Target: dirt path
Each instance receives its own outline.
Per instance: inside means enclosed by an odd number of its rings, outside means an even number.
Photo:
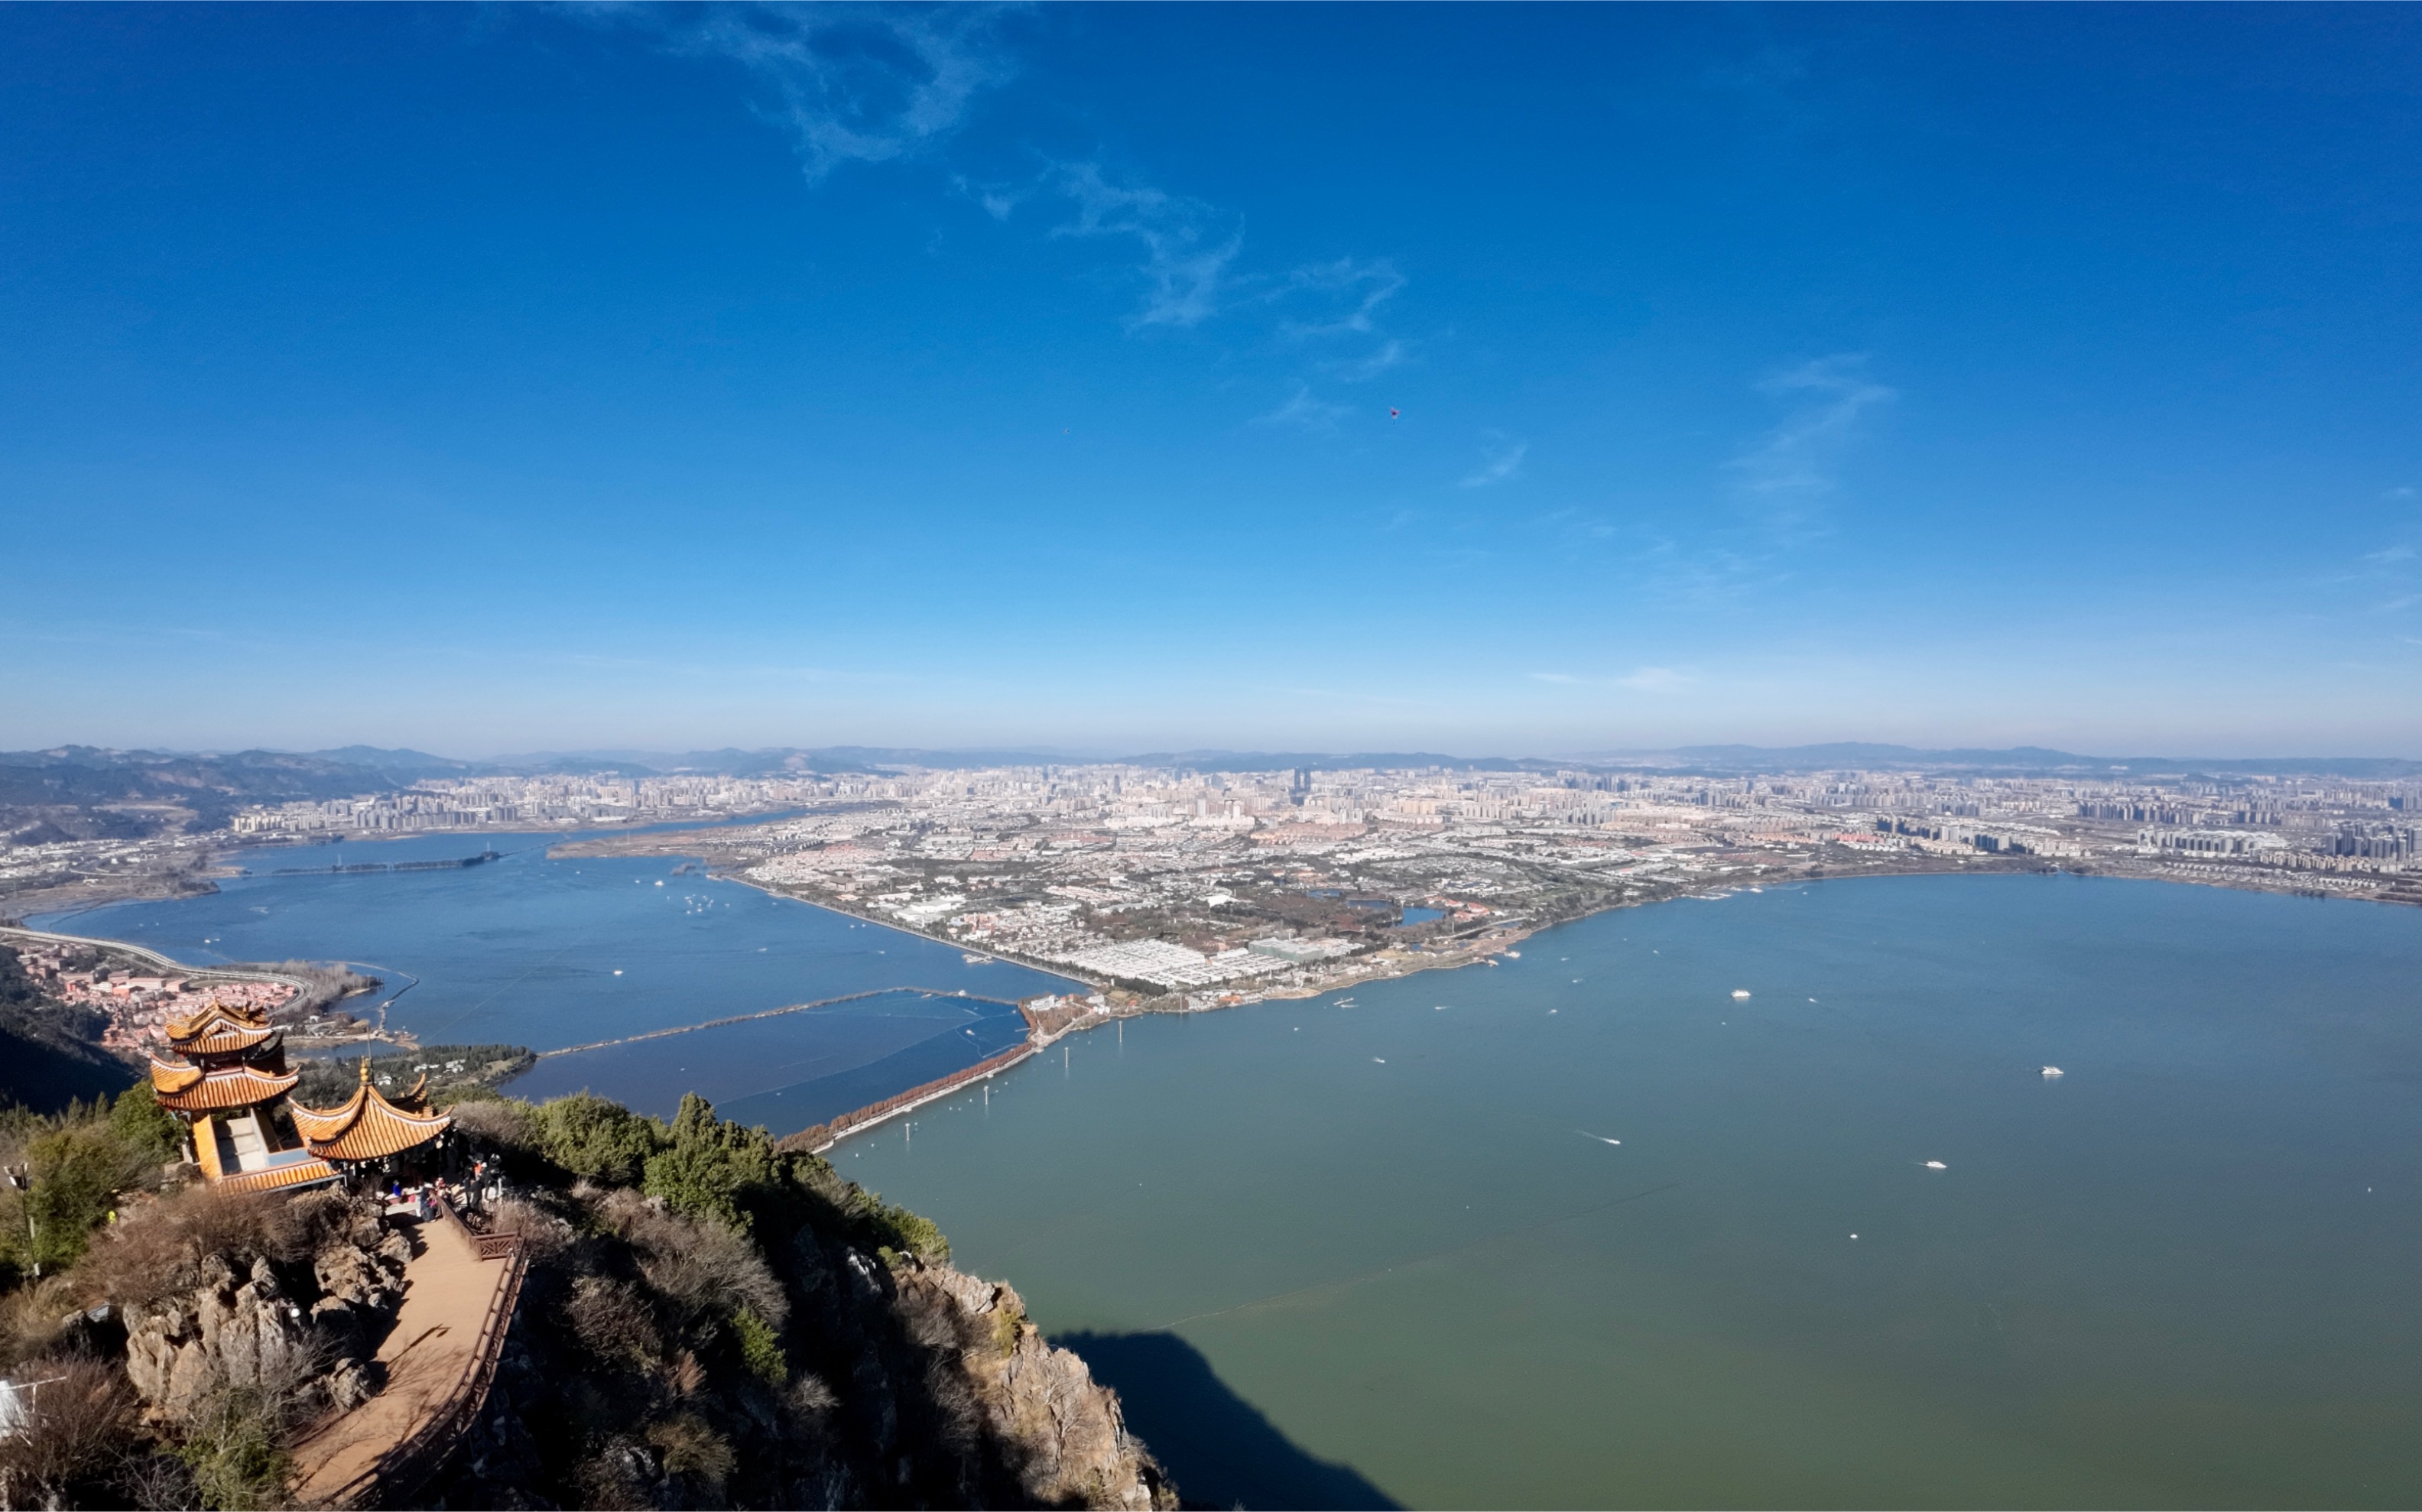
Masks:
[[[381,1458],[454,1408],[463,1393],[477,1389],[482,1328],[513,1273],[512,1261],[479,1259],[473,1238],[458,1222],[439,1219],[418,1225],[419,1252],[406,1265],[404,1295],[395,1327],[376,1357],[385,1371],[385,1385],[374,1398],[318,1428],[294,1448],[294,1488],[297,1504],[314,1506],[365,1499],[354,1484],[377,1467]]]

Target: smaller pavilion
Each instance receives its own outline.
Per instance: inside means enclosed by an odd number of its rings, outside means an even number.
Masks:
[[[290,1105],[291,1117],[309,1154],[352,1174],[375,1178],[391,1174],[418,1175],[426,1173],[402,1169],[407,1165],[423,1164],[441,1151],[452,1116],[428,1112],[425,1099],[426,1075],[398,1102],[389,1100],[371,1083],[369,1059],[364,1059],[358,1086],[345,1102],[326,1110]]]

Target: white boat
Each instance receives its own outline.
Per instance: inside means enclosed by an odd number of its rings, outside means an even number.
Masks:
[[[1736,1000],[1749,1000],[1752,995],[1748,989],[1736,989],[1731,992],[1731,997]]]
[[[1936,1171],[1947,1170],[1947,1164],[1939,1160],[1928,1160],[1923,1163],[1927,1169]]]
[[[2055,1079],[2063,1077],[2065,1073],[2061,1067],[2051,1065],[2042,1066],[2041,1075],[2047,1079]]]

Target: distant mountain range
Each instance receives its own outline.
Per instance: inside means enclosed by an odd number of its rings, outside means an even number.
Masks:
[[[1781,748],[1721,745],[1596,752],[1551,758],[1470,757],[1426,751],[1266,752],[1200,749],[1112,757],[1046,748],[781,748],[671,753],[625,750],[547,752],[472,762],[417,750],[354,746],[307,753],[257,750],[205,754],[66,747],[39,751],[0,752],[0,834],[21,843],[147,834],[168,805],[191,811],[210,829],[249,804],[337,798],[394,790],[429,779],[549,773],[641,776],[689,773],[736,777],[860,773],[908,768],[1080,764],[1108,761],[1140,766],[1244,772],[1423,767],[1502,772],[1574,769],[1724,775],[1861,769],[2110,777],[2304,775],[2380,780],[2422,776],[2422,762],[2384,757],[2227,759],[2160,756],[2100,757],[2040,748],[1926,749],[1888,744],[1835,743]]]
[[[1778,748],[1728,745],[1683,747],[1662,751],[1611,752],[1580,758],[1593,764],[1670,767],[1715,772],[1799,771],[1841,769],[1963,770],[2017,774],[2073,771],[2083,774],[2146,776],[2160,774],[2257,775],[2320,775],[2380,780],[2422,775],[2422,762],[2397,758],[2314,757],[2235,759],[2167,756],[2100,757],[2040,748],[1924,749],[1895,745],[1848,742]]]
[[[246,804],[338,798],[397,787],[400,781],[372,767],[325,755],[248,750],[228,755],[114,750],[86,747],[65,747],[40,751],[0,753],[0,831],[25,844],[65,839],[134,838],[158,828],[157,811],[171,806],[193,811],[204,828],[217,827]]]

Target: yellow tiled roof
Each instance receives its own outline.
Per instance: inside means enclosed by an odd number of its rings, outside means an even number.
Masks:
[[[313,1158],[272,1168],[224,1176],[213,1183],[214,1189],[224,1192],[256,1192],[275,1190],[334,1180],[338,1175],[336,1169],[323,1159]]]
[[[435,1139],[450,1127],[451,1116],[407,1112],[394,1106],[369,1083],[366,1062],[362,1080],[346,1102],[332,1110],[315,1110],[290,1103],[291,1116],[310,1153],[333,1160],[362,1161],[397,1154]]]
[[[188,1113],[256,1105],[275,1099],[289,1092],[300,1079],[297,1070],[273,1077],[243,1063],[205,1070],[193,1067],[178,1068],[154,1061],[152,1073],[156,1098],[162,1108]]]

